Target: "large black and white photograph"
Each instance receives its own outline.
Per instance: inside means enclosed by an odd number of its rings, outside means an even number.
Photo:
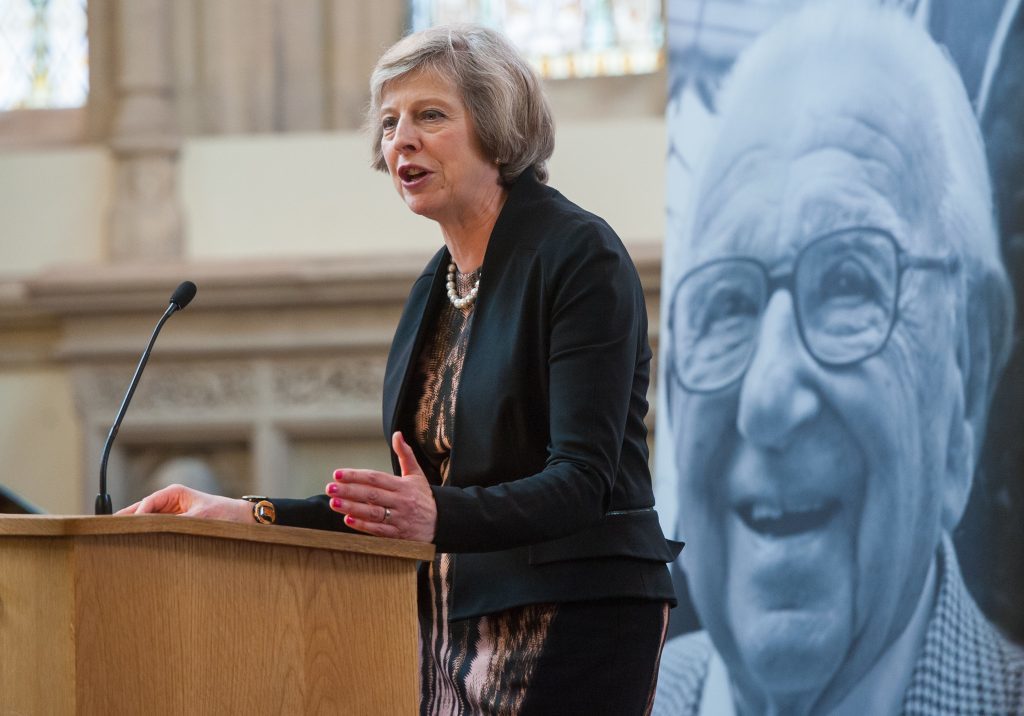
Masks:
[[[1020,303],[1024,262],[1024,94],[1024,23],[1019,2],[879,2],[875,0],[743,2],[673,0],[667,4],[670,80],[657,455],[658,507],[668,535],[688,542],[673,571],[680,599],[662,661],[655,710],[657,714],[873,714],[1020,713],[1024,707],[1024,461],[1020,437],[1021,384]]]

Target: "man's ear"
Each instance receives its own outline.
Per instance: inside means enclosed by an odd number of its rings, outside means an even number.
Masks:
[[[957,395],[950,426],[943,497],[943,526],[951,531],[958,523],[966,505],[986,428],[990,398],[1008,357],[1011,344],[1013,317],[1013,295],[1007,278],[1001,271],[968,265],[961,267],[964,284],[960,287],[966,297],[963,307],[964,319],[960,322],[957,355],[958,378],[962,389]]]
[[[959,523],[969,498],[977,459],[975,435],[984,430],[988,386],[987,382],[991,356],[986,351],[989,345],[982,331],[987,325],[987,313],[979,313],[979,305],[966,303],[956,309],[956,314],[966,314],[966,320],[958,320],[959,331],[953,384],[959,387],[950,398],[953,404],[949,420],[944,473],[942,477],[942,528],[950,534]]]
[[[970,495],[975,465],[975,445],[974,428],[964,409],[964,396],[958,392],[956,400],[956,405],[950,420],[947,444],[946,461],[942,483],[942,528],[950,534],[960,521]]]

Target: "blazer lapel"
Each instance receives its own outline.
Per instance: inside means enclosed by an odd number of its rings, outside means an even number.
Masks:
[[[398,411],[404,400],[415,364],[415,358],[420,351],[428,322],[427,317],[433,314],[439,296],[445,296],[443,289],[446,273],[440,268],[447,265],[447,249],[442,248],[427,265],[423,273],[413,286],[393,339],[384,380],[383,399],[383,427],[390,446],[390,436],[397,428]],[[393,463],[396,456],[392,455]]]
[[[468,391],[483,395],[485,390],[494,389],[494,385],[481,385],[474,390],[477,368],[485,364],[495,344],[485,344],[478,348],[480,331],[488,324],[489,307],[494,302],[518,300],[519,286],[511,287],[505,285],[523,232],[529,225],[536,210],[535,204],[549,189],[539,181],[531,170],[526,170],[509,189],[509,194],[491,233],[483,260],[480,290],[474,308],[473,326],[470,332],[460,379],[451,439],[452,448],[449,459],[449,478],[453,484],[459,484],[458,458],[464,454],[473,459],[472,446],[467,451],[462,429],[464,410],[460,410],[461,396]]]

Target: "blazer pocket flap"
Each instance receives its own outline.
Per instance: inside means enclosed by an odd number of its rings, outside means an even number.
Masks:
[[[624,557],[666,563],[674,561],[682,548],[683,543],[666,540],[662,532],[656,511],[652,509],[608,513],[600,523],[566,537],[530,546],[530,564],[536,565],[571,560],[595,558]]]

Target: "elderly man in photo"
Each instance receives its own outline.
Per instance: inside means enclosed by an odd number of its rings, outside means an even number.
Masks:
[[[681,267],[670,283],[667,387],[678,471],[681,535],[690,542],[683,561],[693,601],[705,631],[680,637],[665,647],[655,714],[1019,714],[1024,708],[1024,654],[984,618],[964,586],[950,536],[965,510],[992,392],[1008,350],[1013,297],[1000,260],[984,152],[974,115],[956,70],[931,39],[900,12],[863,5],[817,3],[773,27],[741,57],[722,97],[720,132],[697,176],[689,227],[681,238]]]

